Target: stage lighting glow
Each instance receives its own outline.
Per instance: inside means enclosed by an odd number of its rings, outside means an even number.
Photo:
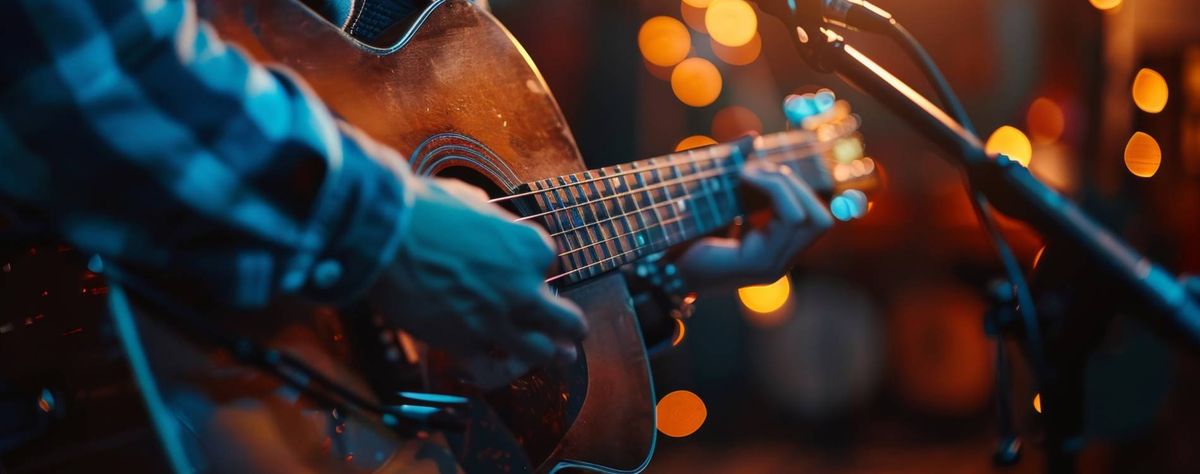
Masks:
[[[748,65],[754,62],[760,56],[762,45],[762,41],[760,35],[755,33],[751,40],[742,46],[734,47],[725,46],[714,40],[711,43],[714,54],[724,62],[731,65],[740,66]]]
[[[757,30],[757,17],[753,7],[743,0],[713,0],[709,5],[705,15],[705,22],[706,28],[714,40],[722,45],[735,47],[744,45],[751,41]]]
[[[1143,68],[1136,74],[1132,87],[1132,93],[1133,99],[1138,108],[1148,113],[1157,113],[1162,111],[1167,103],[1169,94],[1167,82],[1162,75],[1153,69]]]
[[[1152,177],[1160,167],[1162,155],[1160,147],[1155,139],[1148,134],[1139,131],[1134,133],[1127,144],[1124,153],[1124,159],[1127,169],[1136,176],[1144,178]]]
[[[717,141],[707,136],[701,135],[694,135],[685,138],[677,144],[674,151],[678,152],[713,145],[718,143]]]
[[[1006,125],[995,130],[988,139],[985,145],[985,151],[989,154],[1003,154],[1016,161],[1023,166],[1028,166],[1032,156],[1032,145],[1027,136],[1017,128]]]
[[[722,109],[714,115],[711,131],[714,138],[723,142],[732,141],[750,132],[761,133],[764,128],[760,118],[748,108],[740,106],[730,106]]]
[[[707,409],[702,400],[695,393],[685,390],[678,390],[668,394],[660,399],[656,407],[658,430],[665,435],[678,438],[687,436],[692,434],[702,426],[707,416]]]
[[[1040,97],[1032,102],[1027,113],[1027,125],[1034,142],[1041,144],[1050,144],[1058,140],[1062,134],[1065,127],[1065,118],[1062,110],[1056,102],[1044,97]]]
[[[671,84],[676,97],[685,104],[695,107],[704,107],[715,101],[720,94],[722,86],[722,81],[720,73],[714,65],[706,59],[694,57],[684,60],[676,66],[671,75]]]
[[[744,287],[738,290],[738,295],[743,305],[753,313],[764,314],[774,313],[784,306],[790,295],[790,278],[785,274],[782,278],[770,284]]]
[[[691,47],[690,35],[684,25],[676,19],[666,16],[659,16],[648,19],[641,27],[638,34],[638,44],[643,57],[652,64],[665,67],[673,66],[686,59]]]

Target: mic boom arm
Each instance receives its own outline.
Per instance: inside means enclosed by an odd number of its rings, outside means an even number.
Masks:
[[[797,45],[808,60],[822,70],[833,72],[851,84],[863,90],[905,119],[920,132],[940,146],[964,168],[973,187],[983,192],[997,209],[1010,216],[1024,221],[1048,239],[1069,244],[1112,278],[1122,283],[1153,311],[1146,315],[1148,322],[1166,336],[1183,342],[1192,350],[1200,350],[1200,307],[1172,274],[1143,256],[1087,216],[1073,203],[1038,180],[1024,167],[1004,156],[990,157],[984,150],[982,142],[924,97],[828,29],[818,27],[811,36],[801,25],[796,32]]]

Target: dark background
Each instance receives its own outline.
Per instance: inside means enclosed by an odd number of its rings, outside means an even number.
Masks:
[[[748,66],[726,66],[713,56],[707,36],[691,30],[692,56],[708,57],[721,71],[725,87],[715,103],[698,109],[682,104],[642,58],[637,41],[639,26],[657,14],[680,18],[679,0],[493,0],[493,10],[527,49],[556,94],[589,166],[614,164],[671,152],[679,139],[696,134],[712,135],[713,118],[728,105],[753,110],[767,133],[785,127],[779,104],[786,94],[829,87],[861,114],[868,155],[881,165],[888,182],[865,219],[835,227],[793,272],[791,300],[770,321],[743,308],[734,295],[703,295],[682,345],[653,363],[658,395],[685,389],[704,399],[708,417],[700,429],[686,438],[661,437],[649,472],[983,472],[993,470],[990,459],[995,442],[994,343],[983,331],[982,313],[987,306],[980,287],[999,273],[999,265],[966,200],[960,175],[935,148],[873,101],[831,76],[814,73],[795,55],[782,24],[759,13],[762,56]],[[1030,134],[1027,113],[1035,98],[1048,98],[1062,110],[1065,130],[1053,143],[1034,143],[1031,169],[1156,260],[1176,272],[1200,271],[1200,28],[1193,24],[1200,1],[1126,0],[1116,9],[1102,12],[1086,0],[878,0],[926,45],[962,98],[982,137],[1006,123]],[[1086,366],[1085,433],[1081,472],[1193,472],[1200,467],[1200,413],[1190,405],[1200,394],[1197,361],[1144,328],[1136,310],[1120,312]],[[1016,360],[1012,409],[1026,449],[1014,472],[1042,472],[1041,423],[1030,402],[1036,394],[1023,359]],[[1151,134],[1163,149],[1162,166],[1152,178],[1133,177],[1122,160],[1126,141],[1135,130]],[[1161,114],[1139,112],[1130,97],[1130,83],[1143,66],[1162,72],[1169,86],[1169,101]],[[897,48],[877,38],[851,32],[846,38],[922,91],[930,90]],[[1028,269],[1045,242],[1020,224],[1005,220],[1003,229]]]

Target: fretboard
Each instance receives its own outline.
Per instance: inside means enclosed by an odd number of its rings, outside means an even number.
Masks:
[[[741,172],[747,163],[757,160],[769,160],[789,167],[814,188],[828,190],[832,184],[821,153],[829,147],[814,150],[812,133],[804,131],[778,133],[736,143],[718,145],[527,183],[530,207],[523,220],[536,220],[543,224],[559,246],[560,273],[550,279],[557,284],[569,284],[593,277],[682,243],[704,236],[729,225],[744,212],[738,188]]]

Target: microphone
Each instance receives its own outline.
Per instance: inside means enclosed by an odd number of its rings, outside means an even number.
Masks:
[[[793,26],[816,26],[815,23],[822,22],[855,29],[878,33],[888,33],[895,21],[889,12],[864,0],[758,0],[757,3],[762,10],[787,22]]]
[[[823,7],[822,9],[824,20],[829,23],[856,29],[878,33],[886,34],[895,21],[889,12],[864,0],[822,0]]]

